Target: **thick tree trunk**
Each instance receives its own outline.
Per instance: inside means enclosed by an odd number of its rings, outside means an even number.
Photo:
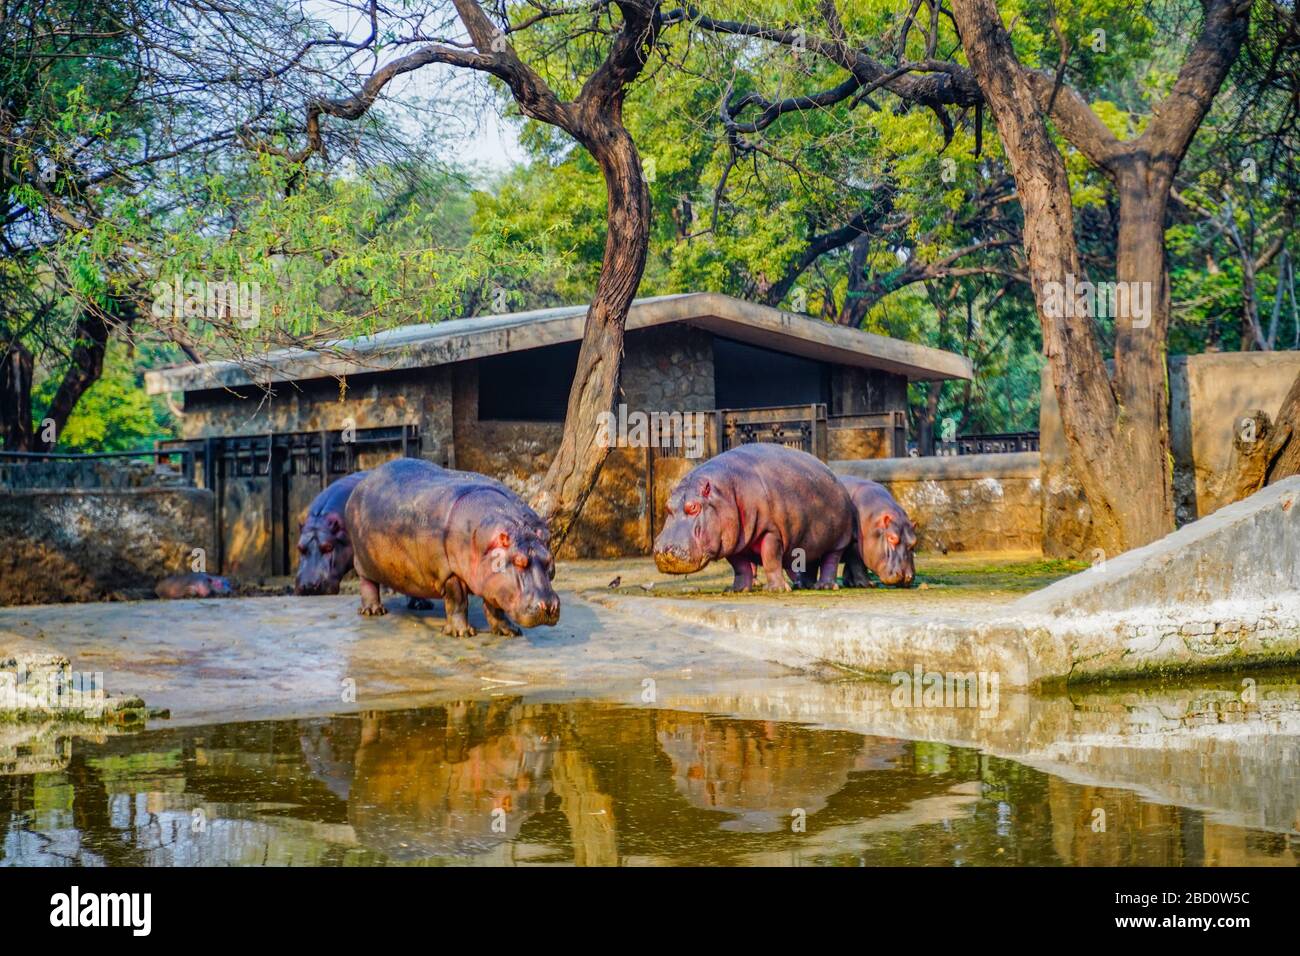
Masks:
[[[599,445],[599,415],[613,409],[618,389],[623,350],[624,326],[644,269],[649,245],[650,200],[636,147],[616,110],[606,115],[591,115],[589,122],[596,127],[583,135],[583,143],[598,161],[606,184],[608,228],[601,271],[588,313],[574,381],[570,393],[562,439],[534,506],[551,527],[553,550],[565,541],[596,481],[609,449]]]
[[[15,340],[8,342],[0,342],[0,443],[5,451],[31,451],[33,442],[31,396],[33,363],[31,353],[19,342]]]
[[[1118,502],[1126,543],[1130,548],[1160,538],[1174,529],[1174,507],[1168,409],[1167,343],[1169,316],[1169,287],[1164,244],[1164,228],[1169,182],[1136,162],[1119,176],[1120,200],[1116,276],[1121,288],[1142,289],[1148,309],[1142,316],[1131,314],[1115,316],[1114,390],[1119,407],[1116,425],[1122,458],[1116,464],[1136,480],[1137,485],[1119,485],[1116,490],[1132,497]]]
[[[1011,166],[1024,219],[1024,241],[1033,289],[1043,330],[1044,353],[1051,369],[1069,454],[1069,462],[1092,507],[1095,540],[1106,552],[1119,552],[1151,540],[1128,532],[1152,476],[1140,474],[1134,463],[1124,460],[1116,434],[1117,404],[1095,336],[1092,317],[1070,310],[1059,316],[1046,310],[1051,282],[1064,289],[1068,279],[1081,283],[1085,278],[1075,239],[1070,189],[1063,159],[1048,133],[1029,79],[1019,66],[993,0],[954,0],[953,9],[968,59],[991,111]],[[1138,521],[1139,528],[1150,527],[1150,521]]]

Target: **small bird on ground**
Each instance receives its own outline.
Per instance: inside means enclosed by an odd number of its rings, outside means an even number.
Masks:
[[[653,582],[649,582],[647,583],[643,583],[639,586],[644,590],[649,591],[653,590],[655,583]]]
[[[612,589],[620,586],[622,582],[621,581],[621,576],[617,576],[608,583],[607,587]]]

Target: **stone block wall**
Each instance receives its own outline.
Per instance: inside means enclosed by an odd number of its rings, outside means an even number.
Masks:
[[[1040,461],[1037,453],[830,461],[833,472],[875,480],[886,486],[918,527],[918,551],[943,553],[1001,551],[1040,551],[1042,546]]]
[[[140,488],[132,489],[45,489],[0,491],[0,535],[7,544],[0,552],[0,605],[100,600],[117,597],[142,597],[151,595],[157,580],[170,574],[191,571],[192,551],[200,547],[213,556],[213,494],[209,490],[188,488]]]

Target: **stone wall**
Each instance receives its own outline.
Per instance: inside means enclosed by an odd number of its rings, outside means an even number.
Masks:
[[[76,459],[32,460],[0,460],[0,489],[124,489],[165,486],[179,487],[186,485],[183,473],[165,461],[156,465],[154,460],[113,458],[82,458]]]
[[[1226,503],[1220,487],[1232,461],[1233,428],[1253,409],[1262,409],[1274,417],[1300,369],[1300,352],[1213,353],[1169,357],[1171,451],[1177,524],[1181,525],[1213,513]],[[1090,504],[1068,465],[1067,448],[1049,368],[1043,368],[1039,443],[1043,465],[1043,522],[1044,554],[1054,557],[1090,557],[1098,545],[1092,533]]]
[[[150,596],[157,580],[170,574],[191,571],[192,551],[200,547],[213,556],[213,492],[188,488],[140,488],[132,489],[41,489],[0,491],[0,536],[6,543],[0,551],[0,604],[54,603]]]
[[[182,431],[184,438],[262,434],[269,432],[308,432],[343,429],[349,423],[358,429],[388,427],[414,423],[420,425],[421,439],[420,456],[448,467],[455,461],[451,411],[453,366],[351,376],[341,383],[333,379],[275,383],[268,391],[254,387],[186,392]],[[365,462],[367,468],[377,462]]]
[[[1039,551],[1042,546],[1040,462],[1038,453],[836,461],[828,463],[836,473],[872,479],[886,486],[917,525],[919,550],[942,553],[1000,551]]]

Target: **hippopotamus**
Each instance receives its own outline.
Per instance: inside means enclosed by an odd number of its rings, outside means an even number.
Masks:
[[[233,591],[233,585],[228,578],[216,576],[201,572],[194,572],[182,574],[171,575],[158,582],[155,589],[156,596],[163,599],[202,598],[217,596],[229,596]]]
[[[469,594],[480,594],[493,633],[516,636],[522,633],[510,620],[524,627],[557,624],[561,605],[552,585],[555,567],[545,523],[521,498],[500,482],[476,473],[448,470],[423,460],[405,458],[391,461],[372,471],[354,489],[345,507],[345,523],[352,539],[354,565],[361,582],[361,615],[386,614],[380,595],[381,584],[415,598],[443,598],[446,614],[445,634],[458,638],[476,635],[467,618]]]
[[[353,568],[353,549],[344,521],[345,506],[356,485],[367,475],[368,471],[360,471],[336,480],[319,493],[310,505],[305,519],[300,525],[300,535],[297,547],[300,557],[293,593],[302,595],[338,594],[342,580]]]
[[[869,587],[868,569],[876,574],[882,584],[910,586],[915,576],[913,553],[917,540],[915,528],[908,515],[884,486],[876,482],[851,476],[840,476],[840,481],[847,488],[853,507],[853,545],[845,554],[844,586],[849,587]]]
[[[744,591],[753,586],[755,562],[762,565],[768,590],[791,590],[783,569],[795,580],[804,568],[818,567],[817,589],[834,589],[837,566],[852,537],[851,506],[847,490],[823,463],[810,454],[771,443],[751,443],[726,451],[687,473],[672,490],[667,503],[665,523],[654,544],[654,558],[660,572],[675,574],[693,573],[717,558],[726,558],[734,570],[733,590]]]

